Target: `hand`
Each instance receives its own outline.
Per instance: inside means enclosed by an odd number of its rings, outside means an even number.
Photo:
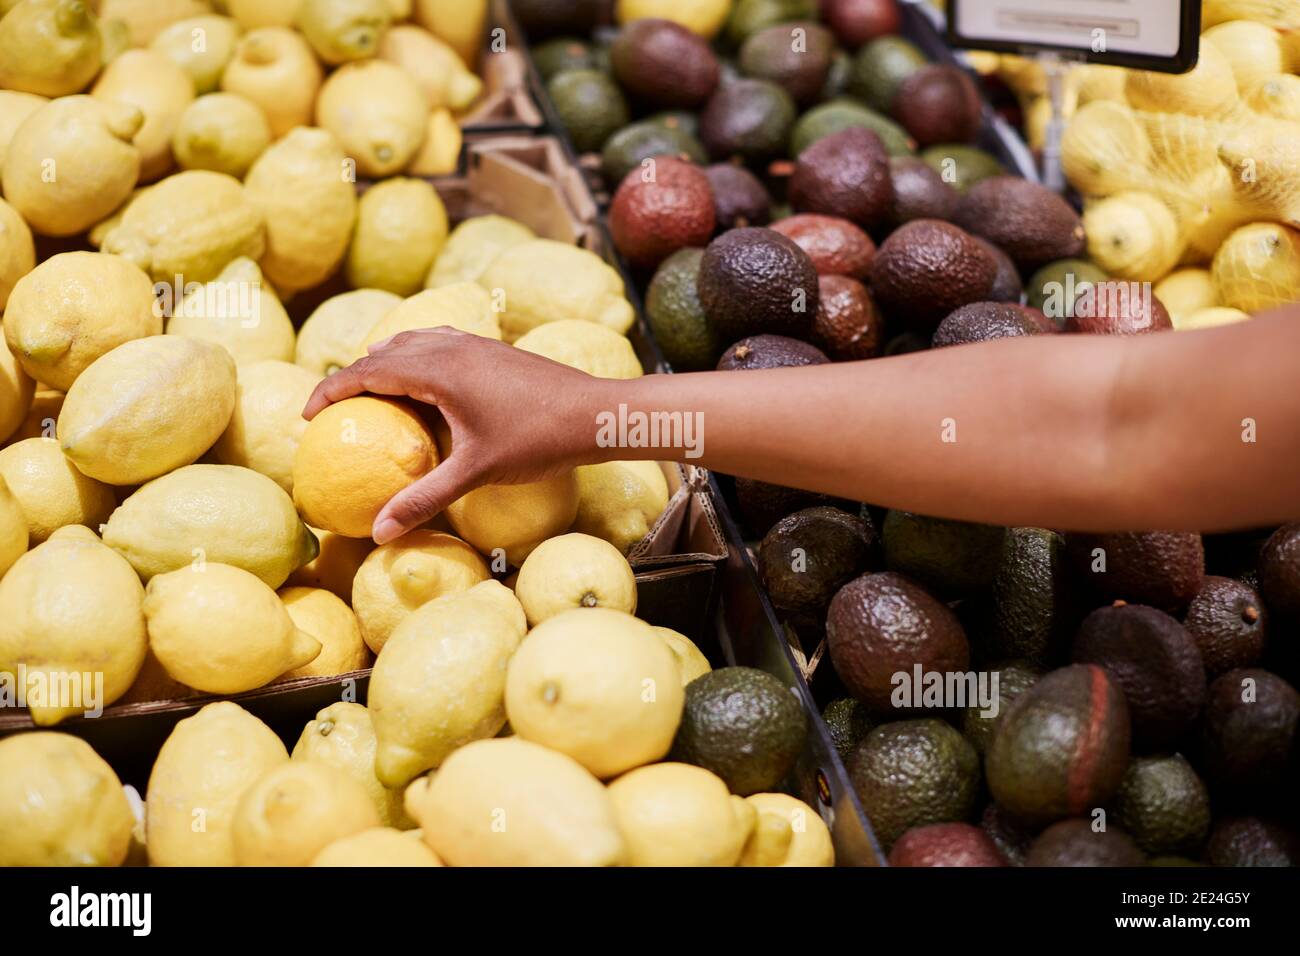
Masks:
[[[486,483],[516,484],[548,479],[594,458],[598,397],[602,380],[507,344],[445,327],[404,332],[369,347],[369,354],[320,382],[303,410],[308,421],[332,403],[365,393],[407,397],[437,408],[451,430],[452,453],[434,470],[391,498],[377,516],[371,533],[381,545],[424,523],[467,492]]]

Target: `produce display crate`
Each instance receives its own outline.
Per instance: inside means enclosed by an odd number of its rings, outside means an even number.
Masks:
[[[478,65],[472,65],[483,81],[485,89],[478,101],[460,119],[460,126],[465,133],[495,133],[517,131],[540,131],[546,122],[540,104],[540,82],[526,54],[522,34],[506,0],[492,0],[487,34]]]

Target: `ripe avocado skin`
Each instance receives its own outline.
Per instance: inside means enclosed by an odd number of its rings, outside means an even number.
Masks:
[[[889,866],[894,867],[999,867],[1007,865],[997,847],[984,831],[968,823],[955,822],[934,824],[912,828],[896,842],[889,856]]]
[[[728,163],[720,163],[709,166],[705,170],[714,194],[716,217],[719,230],[748,226],[765,226],[771,219],[771,200],[762,182],[752,173],[743,167]]]
[[[704,163],[708,157],[702,145],[685,130],[648,120],[629,125],[615,133],[607,140],[602,151],[602,174],[609,185],[614,188],[631,172],[641,166],[644,160],[663,155],[683,156],[698,164]]]
[[[610,61],[614,73],[624,88],[639,101],[659,109],[692,108],[699,106],[712,94],[719,81],[720,67],[716,55],[702,38],[675,22],[659,19],[642,19],[626,24],[610,46]]]
[[[1251,816],[1223,817],[1216,821],[1206,847],[1206,861],[1212,866],[1239,867],[1294,867],[1300,865],[1300,836],[1289,826],[1276,820]]]
[[[823,611],[840,587],[856,576],[879,567],[879,551],[874,529],[863,518],[833,507],[819,506],[796,512],[778,521],[758,545],[757,562],[760,577],[774,604],[780,610],[799,612]]]
[[[770,80],[783,86],[799,104],[814,102],[820,95],[826,82],[835,48],[834,37],[827,28],[818,23],[804,21],[779,24],[767,27],[749,36],[739,51],[738,62],[742,73],[748,76]],[[797,50],[792,40],[795,29],[802,30],[803,46]]]
[[[1035,528],[1013,528],[1007,530],[993,583],[992,639],[994,656],[1000,658],[1021,658],[1041,668],[1062,663],[1068,656],[1070,643],[1082,616],[1078,592],[1066,558],[1064,538],[1056,532]]]
[[[1197,534],[1173,532],[1138,532],[1107,534],[1066,533],[1067,552],[1081,579],[1089,584],[1102,601],[1124,600],[1147,605],[1173,613],[1182,612],[1200,589],[1204,573],[1204,551],[1201,537]],[[1105,562],[1104,570],[1092,570],[1102,556]]]
[[[740,515],[752,536],[761,537],[782,517],[801,509],[818,505],[834,505],[847,504],[825,494],[782,486],[738,476],[735,480],[735,495]]]
[[[723,340],[733,342],[747,336],[767,333],[800,339],[807,337],[817,310],[819,295],[817,274],[811,259],[790,239],[770,229],[757,227],[730,230],[709,243],[702,258],[698,280],[698,293],[708,319]]]
[[[753,370],[826,364],[831,360],[815,346],[801,340],[778,335],[764,334],[741,339],[726,350],[718,362],[717,371]]]
[[[918,219],[901,226],[882,243],[874,260],[870,284],[878,302],[891,319],[902,321],[929,336],[940,321],[955,309],[970,303],[988,300],[997,277],[997,265],[993,258],[973,236],[948,223],[931,219]]]
[[[1300,522],[1281,526],[1266,542],[1261,551],[1258,565],[1259,581],[1262,594],[1270,609],[1288,620],[1291,624],[1300,624]]]
[[[887,567],[916,579],[944,600],[970,596],[987,589],[992,583],[1005,534],[1002,527],[932,517],[899,510],[891,510],[886,514],[882,527],[882,537]]]
[[[1153,856],[1197,856],[1208,834],[1211,821],[1209,794],[1205,786],[1187,760],[1179,754],[1136,757],[1126,772],[1115,799],[1115,821],[1132,836],[1142,850]]]
[[[1272,796],[1277,796],[1292,784],[1295,734],[1300,721],[1300,694],[1286,681],[1269,671],[1257,668],[1242,668],[1225,673],[1214,681],[1208,689],[1202,723],[1202,767],[1217,798],[1257,805]],[[1255,699],[1246,702],[1243,698],[1249,686]]]
[[[982,237],[1004,250],[1026,275],[1052,261],[1077,257],[1086,252],[1086,239],[1081,219],[1065,200],[1047,188],[1019,177],[997,176],[982,180],[970,188],[962,199],[954,221],[969,232]]]
[[[776,157],[784,151],[797,116],[795,102],[783,88],[765,80],[740,79],[722,83],[709,99],[700,118],[700,139],[716,161],[739,157],[749,161],[761,161]]]
[[[939,348],[956,345],[971,344],[1005,338],[1043,334],[1036,324],[1017,306],[991,301],[966,305],[956,310],[939,323],[932,339],[932,348]]]
[[[1234,668],[1255,666],[1263,656],[1269,625],[1268,611],[1257,592],[1245,583],[1217,575],[1207,575],[1199,592],[1189,605],[1184,624],[1200,649],[1208,678],[1213,679]]]
[[[1099,832],[1094,831],[1089,820],[1076,818],[1061,821],[1045,829],[1030,847],[1025,859],[1025,867],[1136,867],[1145,864],[1145,858],[1131,838],[1117,827],[1112,825]]]
[[[923,160],[915,156],[895,156],[891,160],[891,176],[894,188],[894,198],[891,221],[895,227],[917,219],[936,219],[948,221],[955,215],[960,197],[953,187],[943,180],[942,176]]]
[[[982,715],[983,708],[978,703],[965,707],[962,713],[961,728],[963,733],[981,755],[986,753],[1001,718],[1012,702],[1032,686],[1042,676],[1039,671],[1022,663],[1011,662],[989,669],[998,673],[998,714],[988,718]]]
[[[791,204],[798,211],[840,216],[868,231],[887,224],[893,212],[894,193],[888,155],[879,136],[871,130],[854,126],[819,139],[800,154],[789,182],[788,193]]]

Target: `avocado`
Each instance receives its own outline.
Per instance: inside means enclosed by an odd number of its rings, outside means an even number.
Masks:
[[[549,37],[568,35],[587,35],[594,29],[599,21],[603,6],[602,0],[511,0],[511,10],[520,25],[526,33],[530,43],[537,43]]]
[[[785,90],[765,80],[742,79],[721,86],[709,99],[700,118],[700,138],[715,160],[739,158],[749,161],[764,161],[781,153],[784,149],[796,116],[795,104]]]
[[[738,65],[743,75],[774,82],[786,90],[798,104],[806,105],[820,99],[835,48],[834,37],[826,27],[814,22],[794,21],[767,27],[750,35],[739,50]]]
[[[808,254],[819,276],[840,275],[862,280],[869,276],[876,249],[875,244],[867,233],[847,219],[834,215],[802,213],[778,221],[770,227],[791,239]]]
[[[927,516],[899,510],[890,510],[881,527],[887,567],[916,579],[940,597],[946,599],[969,596],[986,589],[991,585],[1005,536],[1005,528]]]
[[[1135,757],[1125,774],[1115,799],[1114,819],[1135,841],[1143,851],[1154,856],[1175,855],[1197,856],[1207,837],[1211,821],[1209,794],[1196,772],[1182,755]]]
[[[698,141],[699,123],[697,113],[684,110],[666,110],[655,113],[646,118],[646,122],[653,122],[670,128],[680,130]]]
[[[1068,656],[1070,643],[1081,617],[1080,599],[1066,556],[1064,538],[1056,532],[1035,528],[1010,528],[1005,534],[993,581],[992,643],[994,657],[1021,658],[1040,668],[1062,663]]]
[[[1060,327],[1064,326],[1065,320],[1073,316],[1075,303],[1087,287],[1108,280],[1108,274],[1089,261],[1084,259],[1070,258],[1049,263],[1039,268],[1031,277],[1026,287],[1027,304],[1040,310]]]
[[[931,342],[933,348],[976,343],[998,339],[1043,334],[1037,324],[1016,305],[992,301],[967,304],[949,314],[937,327]]]
[[[1023,662],[1010,662],[989,669],[998,674],[998,696],[997,713],[985,717],[982,705],[978,703],[971,703],[961,711],[961,731],[982,756],[986,753],[1000,719],[1012,702],[1028,689],[1042,676],[1040,671]]]
[[[915,44],[899,36],[882,36],[869,42],[859,50],[855,58],[849,85],[850,92],[862,99],[875,110],[887,114],[891,112],[896,94],[904,80],[928,64],[925,54]]]
[[[1134,749],[1142,753],[1171,747],[1198,716],[1206,694],[1204,666],[1196,643],[1177,619],[1154,608],[1117,602],[1117,606],[1097,608],[1083,620],[1073,646],[1073,661],[1102,667],[1123,693],[1128,704]]]
[[[714,199],[708,178],[699,166],[671,156],[658,156],[650,160],[654,165],[654,177],[646,177],[640,168],[628,173],[615,193],[609,212],[609,228],[614,243],[620,254],[634,267],[652,269],[674,252],[684,248],[704,246],[714,233],[715,223]]]
[[[957,227],[938,220],[923,219],[910,222],[898,228],[881,244],[873,264],[871,286],[876,299],[888,317],[908,320],[917,332],[931,334],[942,319],[959,307],[974,302],[987,301],[997,276],[997,266],[991,255],[970,235]]]
[[[543,81],[548,81],[557,74],[566,70],[589,69],[600,69],[599,60],[593,47],[585,41],[570,37],[557,37],[543,42],[535,46],[532,51],[533,60]]]
[[[707,317],[723,340],[732,342],[747,336],[767,333],[805,339],[811,327],[817,308],[819,294],[816,269],[807,254],[788,238],[768,228],[749,227],[728,231],[708,244],[701,263],[698,282],[699,296]]]
[[[1015,176],[997,176],[984,179],[970,188],[962,198],[954,222],[964,229],[991,242],[1006,252],[1020,269],[1028,273],[1050,262],[1077,257],[1085,251],[1086,239],[1082,221],[1073,208],[1059,195],[1043,186]]]
[[[747,39],[767,27],[787,22],[812,20],[817,17],[817,0],[738,0],[732,7],[725,29],[725,37],[733,48],[741,48]]]
[[[886,343],[882,355],[887,357],[897,355],[908,354],[928,350],[930,346],[929,336],[924,336],[914,331],[906,330],[890,338]]]
[[[1039,310],[1030,306],[1018,303],[1010,303],[1028,317],[1043,334],[1056,334],[1062,331],[1055,322],[1047,317]]]
[[[897,87],[892,103],[891,114],[922,148],[951,142],[970,143],[979,133],[983,117],[983,102],[975,83],[964,69],[950,64],[930,64],[916,70],[905,77]]]
[[[998,246],[976,235],[976,239],[993,258],[997,267],[997,272],[989,301],[1010,303],[1019,306],[1023,295],[1023,288],[1019,270],[1010,257]],[[1049,327],[1036,321],[1034,325],[1042,331],[1059,331],[1055,325]]]
[[[828,604],[842,586],[863,573],[880,568],[879,545],[873,528],[863,518],[833,507],[817,506],[787,516],[776,523],[763,538],[756,551],[756,564],[761,581],[775,608],[790,612],[824,612]]]
[[[806,149],[822,138],[850,128],[863,128],[876,132],[890,157],[913,155],[915,145],[904,130],[890,119],[854,101],[837,98],[810,109],[797,120],[791,132],[789,154],[796,158]]]
[[[615,76],[628,94],[639,102],[656,109],[691,109],[700,106],[711,96],[719,82],[720,69],[718,60],[706,41],[694,32],[670,20],[650,18],[635,20],[624,26],[610,47],[610,61]]]
[[[852,697],[842,697],[830,701],[823,710],[822,716],[841,760],[847,761],[859,743],[876,725],[876,721],[862,704]]]
[[[851,127],[820,139],[800,153],[788,185],[788,194],[791,205],[798,211],[840,216],[867,230],[886,225],[892,212],[893,192],[888,155],[879,137],[872,131],[859,127]]]
[[[676,372],[713,370],[723,345],[706,318],[697,293],[697,280],[703,249],[687,248],[675,252],[661,263],[649,285],[646,296],[647,322],[665,359]]]
[[[781,518],[798,510],[819,505],[837,506],[843,503],[832,496],[741,477],[736,477],[735,482],[735,493],[739,515],[755,537],[761,537]]]
[[[914,666],[920,666],[923,672],[964,672],[969,664],[969,644],[956,614],[917,583],[895,572],[866,573],[841,587],[830,603],[826,620],[827,647],[836,672],[847,690],[874,713],[887,715],[911,708],[907,705],[897,706],[894,698],[897,685],[894,678],[897,673],[912,674]]]
[[[822,0],[822,15],[841,44],[851,49],[856,49],[874,38],[900,33],[902,22],[898,0]]]
[[[775,677],[762,670],[748,667],[723,667],[700,676],[687,685],[681,722],[667,759],[701,766],[721,777],[733,794],[742,796],[779,789],[804,747],[808,730],[807,719],[799,698]]]
[[[1200,650],[1208,678],[1212,679],[1230,670],[1257,665],[1263,656],[1268,634],[1268,613],[1258,593],[1248,585],[1226,577],[1206,575],[1200,590],[1190,603],[1183,623]]]
[[[1215,823],[1206,847],[1206,859],[1211,865],[1221,867],[1300,867],[1300,837],[1293,828],[1280,821],[1249,816],[1219,818]]]
[[[983,830],[968,823],[955,822],[931,824],[910,829],[896,842],[888,857],[890,867],[998,867],[1007,865],[997,847]]]
[[[1102,668],[1090,665],[1073,665],[1050,672],[1021,694],[1001,717],[985,759],[988,787],[1001,809],[1026,826],[1041,826],[1064,817],[1085,814],[1106,803],[1118,788],[1130,758],[1130,725],[1127,704],[1121,691]]]
[[[1262,596],[1272,611],[1292,625],[1300,623],[1300,522],[1282,526],[1267,539],[1261,551],[1258,563],[1258,576]]]
[[[1204,551],[1201,537],[1193,533],[1169,532],[1137,532],[1105,534],[1068,533],[1066,537],[1067,551],[1078,574],[1104,601],[1124,600],[1152,606],[1172,613],[1181,613],[1200,589],[1204,573]]]
[[[659,156],[677,156],[701,165],[707,161],[707,154],[701,143],[683,129],[649,121],[640,121],[620,129],[607,140],[602,151],[602,173],[611,188],[616,188],[629,173],[643,168],[645,160]]]
[[[1172,330],[1173,326],[1169,312],[1160,300],[1152,294],[1147,286],[1124,281],[1108,280],[1085,288],[1074,302],[1073,314],[1065,321],[1064,331],[1074,333],[1117,335],[1133,335]]]
[[[1294,758],[1297,723],[1300,719],[1300,696],[1289,683],[1269,671],[1257,668],[1243,668],[1226,672],[1211,683],[1207,692],[1202,723],[1202,768],[1217,797],[1245,798],[1257,803],[1267,800],[1284,784],[1290,782],[1290,763]]]
[[[819,276],[819,305],[811,335],[813,341],[835,361],[854,361],[876,357],[880,352],[885,331],[884,321],[867,288],[858,280],[845,276],[832,274]]]
[[[1000,162],[988,153],[976,147],[962,143],[944,143],[921,150],[920,157],[940,174],[941,178],[960,194],[965,194],[971,187],[987,178],[1002,175],[1005,171]]]
[[[1109,826],[1104,830],[1095,832],[1090,821],[1085,819],[1070,819],[1061,821],[1045,829],[1034,841],[1025,857],[1025,867],[1136,867],[1145,864],[1145,858],[1132,839],[1117,827]]]
[[[724,352],[717,365],[717,371],[755,370],[825,364],[829,363],[827,356],[808,342],[783,336],[765,334],[745,338],[735,343]]]
[[[837,48],[832,53],[831,60],[819,99],[824,102],[841,97],[846,93],[852,70],[853,58],[843,50]]]
[[[547,90],[562,124],[579,152],[595,152],[600,150],[611,135],[630,121],[629,109],[621,91],[611,78],[604,73],[591,69],[561,71],[548,82]]]
[[[1025,856],[1035,836],[1035,832],[1014,821],[994,802],[990,802],[985,808],[980,818],[980,827],[990,839],[1003,858],[1012,866],[1023,866]]]
[[[908,829],[929,824],[966,821],[972,816],[979,790],[979,758],[970,743],[946,722],[935,719],[893,721],[873,729],[859,744],[847,766],[849,777],[878,840],[888,850]]]
[[[890,220],[894,227],[919,219],[935,219],[950,221],[955,214],[960,198],[959,193],[941,178],[940,174],[919,157],[894,155],[891,159],[891,176],[894,192],[894,198]]]
[[[771,219],[771,200],[762,182],[749,170],[734,163],[720,163],[706,167],[705,172],[713,191],[717,224],[719,231],[750,226],[765,226]]]

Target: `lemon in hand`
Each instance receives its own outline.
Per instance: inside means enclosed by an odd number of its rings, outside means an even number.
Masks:
[[[577,608],[610,608],[631,614],[635,612],[637,595],[635,575],[630,565],[620,552],[606,541],[585,534],[571,533],[551,538],[539,545],[524,562],[519,571],[514,590],[532,627],[560,613]]]

